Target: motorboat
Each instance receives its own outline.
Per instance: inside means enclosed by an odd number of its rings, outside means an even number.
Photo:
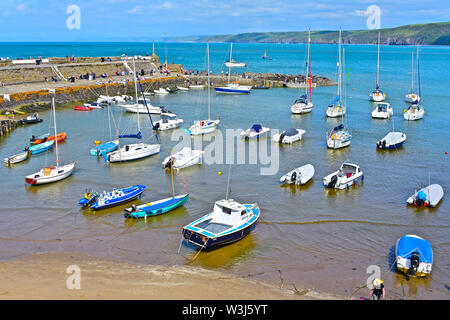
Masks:
[[[171,113],[167,114],[163,113],[160,120],[154,122],[154,128],[157,130],[161,130],[161,131],[173,129],[177,128],[183,123],[183,119],[178,119],[176,115]]]
[[[423,118],[425,112],[421,105],[417,102],[412,102],[408,108],[408,109],[404,111],[404,119],[407,120],[411,121],[418,120]]]
[[[94,210],[98,210],[122,204],[128,202],[141,196],[141,195],[147,187],[143,185],[136,185],[123,188],[115,188],[109,192],[104,191],[99,193],[100,192],[95,192],[87,191],[82,199],[80,199],[78,203],[84,207],[88,207],[88,206]]]
[[[212,132],[216,130],[218,125],[219,125],[220,121],[219,119],[215,120],[200,120],[194,121],[194,123],[186,132],[191,135],[196,135],[207,134]]]
[[[90,106],[82,105],[84,106],[74,106],[74,110],[77,111],[93,111],[91,110],[95,109]]]
[[[307,183],[313,177],[315,172],[314,167],[311,163],[306,165],[302,166],[295,169],[289,172],[281,177],[280,180],[281,183],[290,184],[303,185]]]
[[[273,137],[273,141],[279,143],[288,143],[290,144],[294,142],[299,141],[301,140],[303,135],[306,131],[301,129],[289,128],[278,134],[274,135]]]
[[[104,107],[96,102],[89,101],[86,103],[84,103],[84,106],[87,107],[91,107],[93,109],[101,109]]]
[[[398,148],[403,145],[407,137],[405,133],[399,132],[389,132],[386,136],[377,142],[376,145],[378,149],[394,149]]]
[[[123,162],[141,159],[154,155],[160,152],[160,144],[133,143],[135,144],[127,144],[112,152],[104,153],[104,157],[106,158],[108,162]]]
[[[341,166],[339,170],[334,172],[323,178],[323,183],[326,188],[344,189],[349,187],[355,184],[358,180],[363,181],[364,178],[363,173],[359,165],[352,163],[348,162],[344,162]]]
[[[302,95],[300,98],[295,100],[291,107],[291,112],[294,114],[302,114],[311,112],[314,106],[312,102],[308,100],[307,95]]]
[[[205,86],[200,84],[196,84],[194,85],[189,85],[188,89],[204,89],[205,87]]]
[[[392,115],[393,117],[393,110],[389,103],[382,102],[378,102],[374,110],[372,112],[372,118],[381,119],[389,119]]]
[[[251,92],[252,86],[242,85],[236,82],[232,82],[234,83],[230,83],[225,86],[221,87],[216,87],[214,88],[216,93],[231,94],[247,94]]]
[[[53,148],[54,144],[55,144],[55,140],[51,140],[42,143],[33,145],[34,146],[29,147],[29,151],[30,151],[32,155],[35,155],[46,151],[52,148]]]
[[[327,134],[327,147],[332,149],[336,149],[346,147],[350,145],[352,137],[351,133],[346,129],[345,128],[343,123],[341,123],[341,124],[335,127],[328,133]]]
[[[185,240],[194,245],[203,249],[210,249],[210,248],[228,244],[241,240],[251,232],[255,228],[260,215],[260,210],[257,204],[241,204],[232,199],[224,199],[216,201],[212,212],[192,222],[184,227],[182,233]]]
[[[129,103],[124,104],[120,104],[118,105],[126,111],[132,113],[136,113],[149,114],[147,113],[154,114],[161,114],[162,110],[161,107],[152,105],[148,102],[146,101],[144,102],[144,98],[138,98],[137,103],[133,103],[129,104]],[[146,105],[145,102],[146,102],[148,103]]]
[[[170,93],[164,88],[158,88],[160,89],[154,90],[154,93],[160,95],[165,95]]]
[[[162,167],[166,169],[170,169],[171,165],[172,165],[174,169],[180,169],[188,167],[197,164],[203,164],[203,157],[204,151],[200,150],[194,150],[189,147],[184,147],[182,150],[170,156],[166,157],[162,163]]]
[[[442,199],[444,194],[442,186],[438,184],[432,184],[417,191],[411,196],[407,200],[407,204],[416,206],[417,207],[423,206],[428,207],[433,207],[437,206]]]
[[[25,147],[24,151],[21,152],[17,154],[11,156],[7,158],[4,158],[4,164],[10,166],[14,164],[19,163],[28,159],[31,152],[28,147]]]
[[[249,139],[258,138],[263,136],[267,134],[270,130],[270,128],[264,127],[259,124],[254,124],[252,127],[246,130],[241,132],[240,135],[242,138]]]
[[[19,120],[19,123],[22,124],[29,124],[38,123],[43,121],[43,119],[40,119],[38,113],[36,113],[31,116],[26,116],[28,117]]]
[[[181,91],[189,91],[189,88],[180,86],[177,86],[177,89]]]
[[[424,277],[431,274],[433,261],[433,251],[430,242],[416,235],[409,234],[401,237],[397,242],[395,248],[395,253],[396,259],[395,261],[397,269],[401,272],[410,277]]]
[[[133,205],[125,210],[124,218],[133,218],[137,219],[150,217],[166,213],[184,205],[188,201],[189,194],[183,194],[171,197],[156,201],[152,201],[141,205]]]

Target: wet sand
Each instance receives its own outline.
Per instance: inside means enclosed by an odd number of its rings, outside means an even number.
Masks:
[[[196,299],[225,299],[229,300],[246,299],[266,299],[270,300],[291,299],[341,299],[337,296],[319,293],[315,291],[301,288],[289,288],[271,285],[263,282],[244,279],[230,274],[207,270],[203,268],[185,266],[136,265],[96,258],[82,254],[60,253],[48,253],[44,254],[35,254],[11,260],[0,262],[0,299],[110,299],[156,299],[160,300],[173,299],[177,300]],[[68,266],[77,265],[80,269],[80,289],[67,289],[66,282],[73,273],[66,273]]]

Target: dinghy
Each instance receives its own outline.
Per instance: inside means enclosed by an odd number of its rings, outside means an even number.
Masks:
[[[189,147],[184,147],[182,150],[170,156],[166,157],[162,163],[163,168],[170,169],[172,164],[174,169],[180,169],[188,167],[197,164],[203,164],[203,157],[204,151],[200,150],[194,150]]]
[[[282,183],[291,184],[302,185],[307,183],[313,177],[315,172],[314,168],[312,164],[308,164],[301,167],[295,169],[289,172],[280,178],[280,182]]]
[[[442,186],[438,184],[432,184],[428,186],[417,191],[411,196],[407,200],[407,204],[413,205],[417,207],[424,206],[429,207],[427,206],[433,207],[437,206],[442,199],[444,194]]]
[[[240,136],[245,139],[252,139],[261,137],[267,134],[270,130],[270,128],[264,127],[263,127],[259,124],[254,124],[252,127],[240,133]]]
[[[58,139],[56,139],[44,143],[44,144],[50,142],[55,144],[56,166],[45,167],[39,171],[25,177],[26,182],[31,185],[39,185],[44,184],[51,183],[65,179],[71,175],[75,167],[76,163],[72,162],[64,165],[60,165],[58,145]],[[55,136],[57,136],[56,131],[56,120],[55,99],[53,93],[52,98],[52,109],[54,125],[54,130]],[[36,146],[34,146],[29,149],[31,149]]]
[[[359,165],[350,162],[346,162],[341,165],[339,170],[323,178],[323,183],[326,188],[344,189],[349,187],[354,184],[359,180],[363,181],[364,178],[363,173]]]
[[[377,142],[376,145],[378,149],[394,149],[398,148],[403,145],[407,137],[405,133],[399,132],[389,132],[386,136]]]
[[[29,149],[32,155],[35,155],[46,151],[52,148],[55,143],[54,139],[49,141],[39,144],[34,145],[30,147],[29,148]]]
[[[19,123],[22,124],[29,124],[38,123],[43,121],[43,119],[40,119],[38,113],[35,113],[35,114],[31,116],[26,116],[28,117],[19,120]]]
[[[162,131],[177,128],[183,123],[183,119],[178,119],[176,115],[171,113],[164,113],[162,114],[161,115],[161,119],[157,121],[155,121],[154,125],[156,130],[160,130]]]
[[[305,134],[306,130],[291,128],[284,130],[281,134],[277,134],[273,136],[273,141],[279,143],[287,143],[292,144],[293,142],[300,141],[302,138],[303,134]]]
[[[142,185],[135,185],[120,189],[116,188],[109,192],[104,191],[100,193],[94,192],[86,192],[84,196],[78,203],[84,207],[90,206],[94,210],[98,210],[122,204],[130,201],[136,198],[140,197],[146,188],[146,186]]]
[[[432,272],[433,254],[430,242],[416,235],[406,235],[399,238],[395,246],[396,264],[397,269],[407,275],[413,277],[423,277],[428,275]]]
[[[55,140],[55,136],[57,142],[63,142],[67,137],[67,136],[66,132],[62,132],[55,135],[49,136],[49,134],[46,134],[39,137],[32,136],[32,137],[30,140],[30,144],[33,145],[41,144],[45,142]]]
[[[389,119],[393,114],[393,110],[389,103],[379,102],[375,108],[372,112],[372,118],[379,119]]]
[[[24,151],[20,153],[14,155],[7,158],[4,158],[4,163],[9,166],[27,160],[31,152],[28,147],[25,147]]]
[[[89,106],[83,105],[85,106],[74,106],[74,110],[77,111],[91,111],[95,108],[93,108]]]
[[[99,145],[95,147],[90,150],[90,154],[94,156],[101,156],[106,153],[109,153],[117,149],[117,148],[119,144],[119,140],[117,138],[116,140],[110,141]]]

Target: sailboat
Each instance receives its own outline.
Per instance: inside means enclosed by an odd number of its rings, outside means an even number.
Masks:
[[[370,100],[376,102],[381,102],[385,100],[385,94],[379,87],[379,65],[380,45],[380,31],[378,34],[378,46],[377,65],[376,84],[376,88],[370,94]]]
[[[351,133],[345,127],[344,123],[344,119],[345,113],[342,118],[342,120],[341,124],[335,127],[328,133],[327,134],[327,144],[328,148],[335,149],[346,147],[350,145],[352,137]],[[345,47],[343,50],[343,59],[345,65]],[[342,68],[340,66],[340,73],[342,72]],[[339,82],[338,86],[342,85]],[[339,53],[339,57],[340,59],[340,55]],[[346,99],[345,95],[344,96]],[[345,103],[346,105],[346,100]]]
[[[145,158],[151,156],[160,152],[160,145],[158,135],[156,133],[157,144],[136,143],[132,144],[127,144],[115,151],[108,153],[104,153],[104,157],[110,162],[120,162],[136,160]],[[135,134],[125,135],[119,135],[119,138],[131,138],[142,139],[141,129],[140,126],[139,112],[138,110],[137,115],[138,133],[134,135]],[[135,69],[135,61],[133,58],[134,76],[135,84],[136,96],[137,98],[137,81]],[[149,116],[153,129],[154,127],[153,122],[151,116],[149,112],[147,112]],[[146,101],[144,95],[144,100],[145,106],[147,106]],[[141,85],[140,86],[141,92],[143,92]]]
[[[124,217],[127,218],[134,218],[138,219],[141,218],[145,218],[162,214],[173,210],[185,204],[186,201],[188,200],[189,194],[184,194],[175,196],[174,188],[173,175],[173,165],[172,162],[170,167],[171,171],[172,193],[172,197],[167,198],[160,200],[140,205],[139,206],[133,205],[129,208],[126,207]],[[172,156],[172,149],[171,154]]]
[[[111,119],[109,118],[113,117],[113,116],[110,109],[110,105],[108,104],[107,103],[108,113],[108,118],[110,137],[110,141],[99,145],[95,147],[90,150],[90,154],[96,156],[101,156],[105,153],[111,152],[117,149],[117,148],[119,144],[119,140],[118,139],[112,140],[112,136]],[[116,134],[118,137],[117,127],[116,129]],[[105,86],[106,90],[107,92],[107,86]],[[107,95],[108,97],[108,92]],[[114,117],[113,120],[114,122]]]
[[[50,183],[58,181],[66,178],[71,175],[75,167],[76,163],[72,162],[65,165],[60,165],[58,145],[58,139],[55,139],[54,142],[56,150],[56,166],[45,167],[39,171],[33,174],[26,176],[25,179],[26,182],[31,185],[37,185]],[[52,107],[54,126],[54,133],[56,137],[56,114],[55,105],[54,92],[53,90],[52,101]]]
[[[405,109],[404,115],[404,119],[412,121],[422,119],[424,115],[425,112],[422,106],[419,102],[419,100],[414,100],[410,105],[406,111]],[[420,75],[419,54],[419,47],[417,47],[417,79],[418,83],[419,97],[421,97]]]
[[[308,57],[307,68],[306,72],[308,76],[306,80],[309,85],[309,100],[307,96],[308,94],[307,90],[304,95],[300,96],[300,98],[295,100],[294,104],[291,107],[291,112],[294,114],[300,114],[307,113],[311,112],[314,106],[312,100],[312,85],[311,65],[310,42],[311,42],[310,35],[310,31],[309,29],[308,36]]]
[[[339,32],[339,43],[338,48],[339,52],[338,57],[339,55],[338,70],[338,78],[337,95],[333,101],[330,105],[328,105],[326,112],[327,117],[339,117],[343,116],[346,112],[346,106],[341,103],[342,80],[342,76],[341,55],[341,29]]]
[[[265,49],[264,56],[263,54],[262,59],[267,60],[272,60],[272,59],[269,55],[268,57],[267,53]]]
[[[208,89],[208,119],[206,120],[198,120],[194,122],[194,123],[186,132],[192,135],[197,135],[210,133],[216,130],[218,125],[221,121],[219,119],[213,120],[211,120],[210,113],[210,69],[209,64],[210,66],[209,51],[209,42],[207,42],[207,61],[208,65],[207,70],[208,68],[207,74],[208,80],[207,78],[208,85],[207,83]]]
[[[230,83],[231,75],[231,68],[234,67],[239,66],[241,67],[246,65],[244,64],[235,62],[232,58],[232,43],[230,43],[230,61],[224,64],[229,68],[228,73],[228,84],[224,87],[215,87],[215,92],[217,93],[232,94],[246,94],[251,92],[252,86],[241,86],[238,82],[234,82]],[[209,69],[208,72],[209,74]]]
[[[409,103],[416,102],[414,101],[420,102],[420,96],[416,93],[414,91],[414,51],[412,51],[411,58],[411,88],[408,94],[405,95],[405,101]]]

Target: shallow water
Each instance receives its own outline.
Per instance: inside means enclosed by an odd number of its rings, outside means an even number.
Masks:
[[[146,202],[171,196],[171,176],[162,170],[161,163],[177,142],[171,140],[172,131],[160,134],[161,154],[140,161],[106,165],[104,160],[88,155],[95,139],[106,140],[109,135],[106,110],[74,112],[72,106],[59,106],[57,114],[58,128],[67,132],[68,140],[60,145],[60,155],[64,161],[79,160],[74,176],[57,183],[36,187],[26,186],[24,176],[54,162],[54,151],[38,155],[12,168],[0,167],[0,259],[6,259],[32,252],[72,250],[132,262],[155,264],[189,264],[229,271],[243,276],[280,283],[287,287],[302,285],[349,296],[367,281],[366,268],[370,265],[379,265],[390,298],[430,298],[447,299],[450,271],[449,249],[450,203],[448,197],[449,183],[449,141],[448,82],[450,66],[449,48],[424,47],[421,54],[423,102],[426,113],[423,120],[412,122],[403,121],[404,95],[410,87],[410,55],[412,47],[386,47],[382,59],[381,83],[394,110],[393,120],[371,120],[372,105],[368,100],[368,94],[373,89],[376,67],[376,46],[346,46],[347,65],[350,69],[348,91],[348,125],[353,135],[351,146],[341,150],[327,150],[325,133],[340,121],[325,118],[325,109],[336,93],[336,87],[313,88],[314,110],[310,115],[292,116],[289,107],[300,92],[294,89],[253,90],[249,96],[224,96],[211,93],[211,116],[221,115],[220,131],[225,135],[225,129],[246,129],[256,122],[276,130],[294,126],[306,130],[303,141],[279,148],[279,169],[275,175],[260,175],[261,165],[235,165],[232,170],[231,197],[246,203],[258,202],[262,211],[260,223],[250,235],[237,243],[209,252],[202,252],[192,261],[197,252],[184,245],[178,253],[182,227],[210,211],[214,201],[225,197],[229,165],[213,164],[194,167],[181,171],[190,193],[190,199],[186,206],[164,215],[141,221],[123,219],[123,209],[130,204],[96,212],[79,209],[77,202],[86,189],[107,190],[113,187],[140,184],[148,185],[141,202]],[[435,258],[432,276],[424,280],[410,280],[390,270],[396,240],[406,234],[416,234],[431,242]],[[166,106],[184,120],[186,128],[195,119],[207,117],[207,95],[205,89],[152,98],[152,104]],[[349,190],[327,191],[322,187],[322,178],[337,169],[344,160],[357,161],[364,172],[364,182]],[[40,114],[46,120],[39,124],[19,128],[0,141],[0,154],[2,158],[17,152],[27,144],[29,136],[48,132],[50,112]],[[406,206],[405,202],[419,184],[440,183],[444,189],[444,198],[436,209],[418,209]],[[316,171],[313,181],[302,187],[279,186],[279,177],[294,168],[312,162]],[[314,46],[317,52],[313,59],[313,72],[335,79],[334,57],[337,46]],[[392,129],[394,124],[395,130],[406,132],[408,139],[402,148],[388,152],[377,151],[374,143]],[[136,115],[124,113],[114,105],[112,109],[121,132],[136,130]],[[278,45],[287,56],[296,56],[290,50],[298,49],[300,65],[304,56],[304,46]],[[252,51],[259,60],[262,46],[238,44],[232,50]],[[176,193],[186,192],[180,174],[175,174]],[[140,115],[145,139],[150,134],[148,117]],[[365,288],[354,293],[352,297],[366,295]],[[277,58],[276,51],[268,48],[268,54]],[[196,44],[199,55],[204,54],[203,48]],[[275,144],[263,139],[271,149]],[[256,71],[265,71],[264,66],[258,66]],[[287,58],[279,64],[290,65]]]

